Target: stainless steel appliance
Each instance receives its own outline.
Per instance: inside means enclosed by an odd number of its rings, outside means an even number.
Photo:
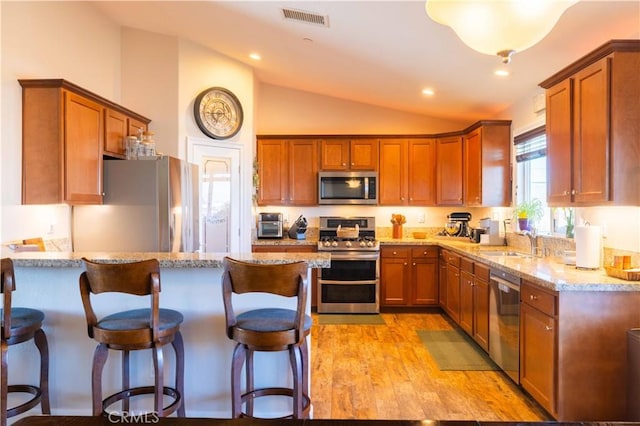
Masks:
[[[198,209],[199,179],[198,166],[173,157],[163,156],[141,160],[104,160],[104,205],[73,206],[72,238],[74,251],[169,252],[193,252],[199,249],[199,213]]]
[[[342,171],[335,171],[333,172],[319,172],[319,204],[366,204],[373,205],[377,204],[377,172],[356,171],[352,172]]]
[[[379,243],[375,238],[375,217],[320,217],[318,251],[331,252],[331,268],[318,269],[318,313],[379,313]]]
[[[300,215],[296,221],[292,224],[288,231],[288,235],[290,239],[304,240],[306,237],[305,233],[306,233],[308,223],[306,219],[303,215]]]
[[[272,213],[264,212],[258,214],[257,233],[257,238],[283,238],[283,217],[282,213]]]
[[[519,383],[519,334],[520,312],[520,277],[498,270],[490,270],[489,335],[489,356],[514,382]]]

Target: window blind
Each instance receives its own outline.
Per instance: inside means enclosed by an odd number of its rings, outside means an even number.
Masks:
[[[545,126],[541,126],[514,137],[514,143],[516,154],[516,161],[519,162],[529,161],[538,158],[546,156],[546,137]]]

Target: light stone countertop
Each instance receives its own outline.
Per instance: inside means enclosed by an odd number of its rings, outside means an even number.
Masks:
[[[310,268],[325,268],[330,267],[330,254],[326,253],[208,253],[204,254],[196,253],[135,252],[26,252],[25,252],[10,255],[16,267],[82,267],[82,258],[85,257],[89,260],[110,263],[124,263],[153,258],[158,259],[161,268],[222,268],[224,256],[228,256],[238,260],[266,264],[279,264],[305,260]]]
[[[640,281],[628,281],[608,276],[603,268],[595,270],[582,270],[570,265],[565,265],[553,257],[533,257],[525,253],[521,256],[504,256],[486,255],[487,251],[515,251],[513,247],[503,246],[487,246],[469,242],[468,238],[442,237],[434,237],[425,239],[405,238],[398,239],[386,238],[379,238],[381,247],[397,245],[432,245],[448,249],[494,268],[509,272],[537,285],[552,290],[561,292],[566,291],[640,291]],[[296,240],[256,240],[252,244],[261,245],[283,245],[292,243]],[[317,244],[316,240],[306,240],[306,244]]]

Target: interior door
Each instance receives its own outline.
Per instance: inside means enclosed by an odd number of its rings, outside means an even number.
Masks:
[[[240,246],[241,189],[240,180],[240,150],[236,147],[219,146],[212,142],[203,143],[191,138],[188,141],[188,161],[199,165],[200,198],[199,202],[200,220],[200,252],[218,252],[225,253],[241,251]]]

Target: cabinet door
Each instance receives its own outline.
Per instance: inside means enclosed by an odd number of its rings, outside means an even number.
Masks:
[[[329,139],[320,141],[320,159],[321,163],[320,168],[322,170],[349,170],[349,141],[342,139]]]
[[[295,205],[317,205],[318,201],[318,196],[317,192],[318,184],[318,148],[316,140],[291,140],[288,144],[289,178],[288,204]]]
[[[380,274],[381,286],[381,303],[383,306],[396,305],[407,305],[408,301],[407,293],[408,267],[408,261],[406,257],[399,257],[395,258],[391,257],[381,259],[381,270]]]
[[[463,149],[462,138],[458,136],[437,139],[437,147],[436,154],[437,162],[436,197],[438,205],[462,205],[463,201]]]
[[[130,117],[128,120],[128,131],[127,135],[134,136],[138,136],[141,132],[143,133],[147,131],[148,127],[146,123]]]
[[[128,134],[128,119],[126,115],[120,112],[107,108],[105,111],[105,126],[104,149],[104,154],[120,158],[124,158],[126,154],[125,142],[125,138]]]
[[[438,305],[438,263],[437,258],[412,258],[412,268],[411,273],[412,277],[411,287],[412,291],[411,300],[412,305]]]
[[[587,203],[591,204],[609,201],[610,173],[610,152],[608,104],[609,100],[609,58],[604,59],[576,73],[574,79],[574,112],[573,177],[574,201],[578,203]]]
[[[556,350],[557,338],[556,323],[555,319],[539,311],[525,303],[521,303],[520,332],[520,383],[544,408],[552,414],[556,412],[555,392],[556,362]]]
[[[445,310],[456,323],[459,323],[460,317],[460,268],[448,263],[447,268],[446,291],[446,306]]]
[[[406,172],[407,168],[407,144],[406,140],[398,139],[385,139],[380,141],[379,193],[379,205],[401,205],[406,204],[407,186]]]
[[[350,163],[349,168],[352,170],[377,170],[378,160],[378,139],[355,139],[350,141]]]
[[[464,136],[464,201],[466,206],[478,206],[482,204],[482,187],[483,183],[482,174],[482,129],[478,128]]]
[[[474,305],[474,282],[473,275],[466,271],[460,271],[460,308],[459,325],[467,334],[472,335],[473,333]]]
[[[489,274],[488,268],[481,265],[475,264],[474,289],[474,316],[473,339],[486,351],[488,351],[489,331],[489,285],[488,280],[483,278],[482,274],[478,274],[478,269],[482,268],[486,270],[486,278]]]
[[[64,131],[65,137],[65,194],[64,199],[73,204],[96,204],[102,202],[102,162],[103,128],[102,124],[103,108],[100,104],[70,92],[64,91],[65,119]]]
[[[408,167],[408,205],[431,206],[436,205],[436,144],[435,139],[423,138],[417,138],[408,140],[408,153],[407,157]]]
[[[284,204],[288,196],[288,168],[287,143],[283,140],[259,140],[257,145],[258,171],[259,186],[258,187],[258,205],[280,205]]]
[[[446,261],[447,251],[445,250],[440,250],[439,263],[438,285],[439,289],[439,304],[441,308],[446,309],[447,281],[447,259]]]
[[[547,201],[551,204],[566,205],[571,202],[572,180],[572,114],[571,93],[572,81],[568,79],[546,90],[546,116],[547,160]]]

